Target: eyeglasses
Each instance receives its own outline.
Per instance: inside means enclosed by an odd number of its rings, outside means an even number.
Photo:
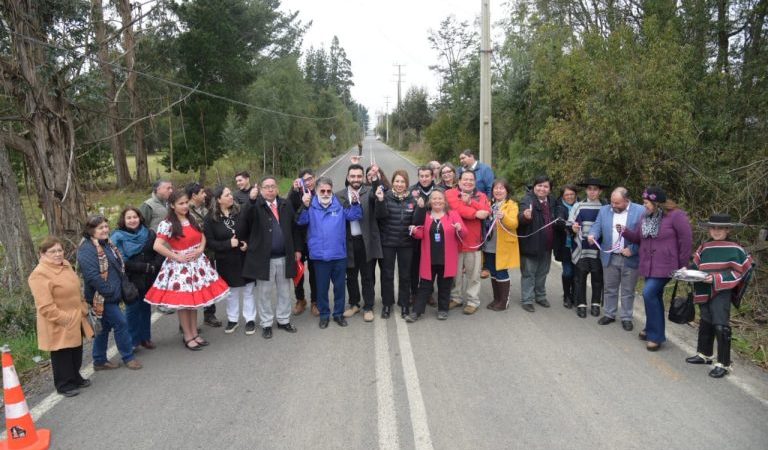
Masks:
[[[323,194],[331,194],[332,192],[332,190],[330,189],[320,189],[319,188],[318,193]]]

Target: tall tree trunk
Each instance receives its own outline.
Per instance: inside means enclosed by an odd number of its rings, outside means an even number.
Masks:
[[[129,98],[131,109],[131,119],[136,120],[143,117],[144,113],[136,87],[137,75],[133,70],[135,65],[135,41],[132,20],[131,5],[130,0],[117,0],[117,4],[121,17],[123,29],[123,45],[125,53],[125,65],[129,71],[127,77],[126,84],[126,88]],[[135,145],[136,167],[136,180],[138,185],[143,186],[149,184],[149,177],[147,156],[147,152],[144,141],[145,135],[143,120],[135,124],[133,129]]]
[[[0,79],[7,93],[16,103],[16,108],[27,128],[25,133],[19,134],[7,129],[0,132],[0,140],[10,149],[23,152],[31,163],[39,199],[50,233],[75,243],[84,223],[86,213],[77,171],[77,161],[75,157],[75,130],[70,101],[66,96],[65,90],[64,73],[53,70],[38,70],[49,65],[45,43],[50,40],[41,21],[45,18],[38,9],[39,2],[35,0],[5,2],[3,6],[4,24],[10,29],[11,57],[0,56]]]
[[[3,214],[3,220],[0,220],[0,242],[4,249],[5,260],[0,271],[2,278],[0,282],[4,288],[13,290],[25,285],[27,277],[36,264],[36,258],[26,218],[22,208],[20,195],[15,174],[11,166],[7,148],[0,144],[0,210]]]
[[[98,46],[98,56],[101,73],[105,86],[107,113],[107,121],[118,187],[125,187],[132,183],[126,159],[125,140],[120,129],[119,118],[120,114],[117,101],[117,92],[113,68],[108,64],[109,58],[109,46],[106,35],[106,26],[104,21],[102,0],[91,0],[92,10],[92,18],[94,26],[96,42]]]
[[[729,31],[728,8],[728,0],[716,0],[717,10],[717,70],[722,73],[727,73],[729,69]]]

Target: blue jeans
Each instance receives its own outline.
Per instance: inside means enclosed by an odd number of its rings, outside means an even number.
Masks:
[[[110,330],[114,330],[114,336],[116,344],[124,362],[128,362],[134,359],[133,348],[131,341],[131,337],[125,316],[117,303],[105,303],[102,318],[102,331],[95,337],[92,352],[94,365],[104,365],[107,361],[107,350]]]
[[[139,299],[130,305],[126,305],[125,314],[133,346],[137,346],[143,341],[147,341],[151,340],[151,306],[147,303],[143,301],[143,294]]]
[[[492,279],[499,281],[509,281],[509,274],[507,269],[496,270],[496,253],[483,252],[484,258],[484,265],[489,271]]]
[[[347,263],[347,258],[328,261],[313,260],[315,272],[317,291],[317,304],[320,314],[320,319],[328,319],[330,315],[329,294],[328,294],[331,282],[333,284],[334,306],[333,317],[336,318],[342,317],[345,309],[345,291],[346,287],[345,283]]]
[[[645,329],[648,341],[660,344],[666,341],[665,334],[665,309],[663,301],[664,287],[669,282],[670,278],[654,278],[650,277],[645,279],[645,283],[643,291],[643,296],[646,314],[646,327]]]

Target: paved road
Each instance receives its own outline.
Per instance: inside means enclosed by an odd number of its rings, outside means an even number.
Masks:
[[[198,354],[185,350],[180,341],[175,316],[164,316],[153,326],[158,349],[139,353],[145,368],[137,373],[123,369],[92,375],[93,385],[77,397],[56,402],[58,396],[30,401],[42,413],[38,425],[52,429],[55,449],[111,448],[116,449],[320,448],[445,449],[523,448],[528,449],[664,449],[765,449],[768,441],[768,379],[762,372],[750,377],[740,371],[730,380],[710,380],[704,368],[685,365],[686,350],[670,344],[658,353],[648,353],[634,333],[624,332],[619,325],[597,326],[595,318],[580,319],[554,301],[559,290],[559,269],[554,265],[548,288],[554,307],[531,314],[519,309],[519,274],[513,273],[512,309],[496,314],[483,308],[473,317],[452,312],[448,321],[438,323],[431,308],[427,319],[407,326],[399,316],[367,324],[357,315],[346,329],[332,323],[326,331],[317,328],[317,319],[307,313],[294,319],[300,332],[292,336],[276,329],[271,341],[238,332],[232,335],[205,327],[211,346]],[[395,168],[407,168],[416,175],[407,161],[371,139],[365,141],[365,166],[373,159],[390,175]],[[341,186],[347,156],[327,171]],[[756,386],[757,396],[749,395],[738,384]],[[490,298],[490,286],[483,285],[483,299]]]

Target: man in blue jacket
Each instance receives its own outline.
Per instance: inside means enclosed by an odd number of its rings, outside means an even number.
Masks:
[[[462,172],[466,169],[471,169],[475,172],[476,178],[476,189],[481,192],[485,193],[487,198],[492,199],[492,187],[495,176],[490,166],[476,160],[474,153],[471,150],[467,149],[460,154],[460,162],[461,166],[457,174],[460,179]]]
[[[333,320],[341,327],[347,326],[347,322],[343,315],[345,306],[345,280],[347,265],[347,249],[346,222],[362,220],[363,214],[358,197],[351,195],[349,207],[345,208],[334,194],[332,179],[322,176],[316,183],[315,197],[307,191],[302,198],[303,206],[300,211],[297,221],[298,225],[307,225],[307,240],[309,255],[315,269],[318,307],[320,312],[320,328],[327,328],[331,316],[328,291],[332,282],[334,291],[334,301]]]
[[[601,325],[606,325],[615,321],[619,297],[619,288],[621,293],[621,306],[620,317],[623,329],[630,332],[633,328],[633,306],[638,275],[639,258],[637,245],[624,240],[616,230],[616,224],[621,225],[625,228],[634,229],[641,220],[644,213],[644,207],[631,201],[625,187],[617,187],[611,194],[610,204],[602,207],[588,234],[588,239],[591,244],[599,240],[601,249],[600,256],[603,268],[604,290],[604,316],[597,321]]]

